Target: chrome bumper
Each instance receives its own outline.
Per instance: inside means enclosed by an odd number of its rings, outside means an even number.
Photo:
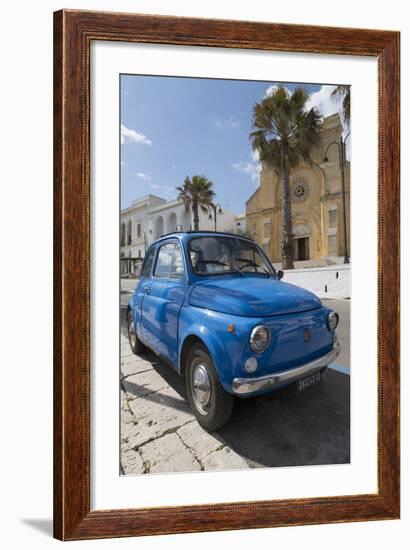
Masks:
[[[235,378],[232,383],[232,389],[235,394],[240,395],[245,395],[264,390],[272,389],[283,384],[289,384],[312,374],[326,367],[336,359],[340,352],[340,346],[339,342],[335,342],[332,351],[325,355],[310,362],[295,368],[282,371],[257,378]]]

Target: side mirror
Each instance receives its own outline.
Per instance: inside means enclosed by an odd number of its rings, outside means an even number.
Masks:
[[[284,272],[282,270],[278,270],[277,273],[277,275],[280,281],[284,276]]]

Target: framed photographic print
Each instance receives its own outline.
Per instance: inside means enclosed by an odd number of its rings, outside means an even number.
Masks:
[[[399,36],[398,32],[63,10],[54,14],[54,218],[55,222],[54,285],[54,536],[66,540],[399,518]]]

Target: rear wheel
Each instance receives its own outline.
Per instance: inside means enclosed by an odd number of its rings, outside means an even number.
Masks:
[[[185,373],[186,384],[188,401],[195,416],[200,425],[207,431],[213,431],[223,426],[230,418],[233,406],[233,396],[224,390],[220,382],[214,365],[211,357],[205,347],[200,344],[195,344],[191,349],[188,355]]]
[[[140,341],[137,335],[133,318],[131,310],[129,310],[127,314],[127,327],[129,343],[132,351],[135,354],[139,354],[143,353],[146,349],[145,345]]]

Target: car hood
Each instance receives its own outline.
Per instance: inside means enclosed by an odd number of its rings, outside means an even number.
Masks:
[[[231,277],[225,276],[220,278],[201,282],[195,285],[190,296],[190,305],[239,316],[260,317],[294,313],[312,310],[321,307],[321,300],[312,293],[297,286],[272,278],[268,278],[261,276],[255,276]]]

